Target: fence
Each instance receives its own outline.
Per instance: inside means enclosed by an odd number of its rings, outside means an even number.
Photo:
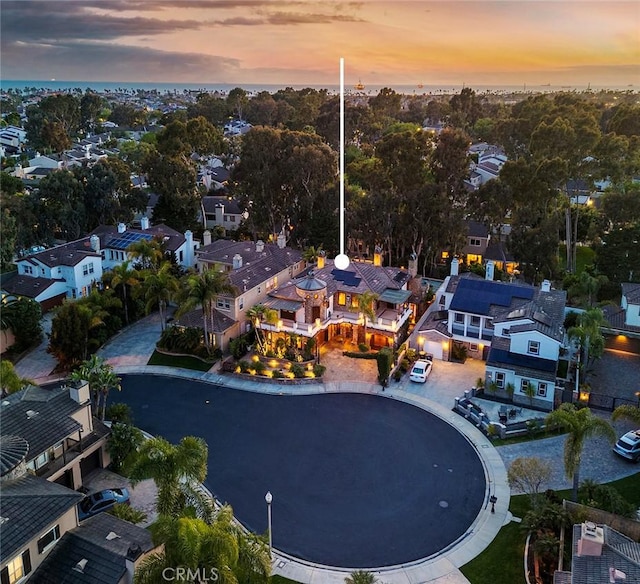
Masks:
[[[582,402],[590,408],[606,411],[612,411],[621,405],[626,405],[637,406],[639,401],[631,399],[613,396],[605,394],[590,392],[589,394],[588,401]],[[574,392],[570,390],[563,390],[561,398],[562,403],[572,403],[574,400]]]

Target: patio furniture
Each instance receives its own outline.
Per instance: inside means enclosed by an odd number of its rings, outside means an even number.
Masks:
[[[507,417],[507,407],[505,406],[500,406],[499,411],[499,419],[500,423],[506,423],[508,418]]]
[[[508,414],[510,419],[511,418],[515,418],[518,412],[517,412],[516,408],[510,408]]]

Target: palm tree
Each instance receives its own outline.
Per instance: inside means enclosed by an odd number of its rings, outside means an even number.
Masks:
[[[190,516],[175,517],[161,516],[151,528],[154,544],[164,544],[162,552],[152,555],[145,559],[135,573],[136,584],[154,584],[162,581],[163,570],[180,567],[194,572],[199,571],[201,580],[211,574],[217,574],[216,580],[224,584],[266,584],[270,578],[271,562],[268,547],[264,540],[250,534],[244,534],[233,521],[233,514],[230,507],[224,506],[209,523]]]
[[[127,286],[136,286],[139,282],[137,270],[130,269],[130,261],[128,260],[121,264],[113,267],[111,273],[110,282],[112,286],[116,287],[120,285],[122,286],[122,292],[125,317],[125,322],[127,326],[129,322],[127,294]]]
[[[612,414],[612,420],[616,421],[620,419],[626,419],[635,423],[640,424],[640,407],[629,405],[621,405],[614,410]]]
[[[344,579],[345,584],[374,584],[378,581],[373,574],[364,570],[359,570],[352,572],[349,576]]]
[[[306,263],[316,263],[318,256],[324,253],[321,246],[317,247],[317,248],[313,246],[309,246],[303,250],[302,256]]]
[[[103,358],[94,354],[87,360],[82,363],[78,369],[71,374],[70,379],[77,382],[83,380],[87,381],[92,395],[92,400],[94,415],[99,416],[103,421],[105,418],[107,398],[111,389],[115,389],[121,392],[121,380],[115,373],[111,365],[107,364]]]
[[[570,328],[567,332],[569,338],[577,339],[580,349],[583,354],[583,365],[586,371],[595,359],[601,356],[604,345],[604,340],[600,328],[604,323],[604,317],[600,308],[591,308],[580,314],[578,318],[578,325]]]
[[[225,273],[210,269],[197,274],[186,276],[184,298],[176,313],[179,317],[197,306],[202,306],[204,335],[207,348],[211,347],[211,341],[209,331],[209,321],[213,326],[213,317],[214,303],[220,295],[227,294],[233,294],[237,291],[229,281],[228,277]]]
[[[142,293],[143,297],[146,302],[145,307],[147,315],[157,306],[159,311],[161,324],[161,330],[164,331],[166,320],[165,316],[168,303],[176,296],[179,290],[179,284],[177,278],[171,273],[171,265],[166,263],[155,273],[151,273],[147,275],[142,283]]]
[[[265,341],[261,336],[260,322],[263,321],[272,324],[278,321],[278,312],[267,307],[263,304],[256,304],[249,309],[246,313],[246,316],[250,319],[256,334],[256,340],[261,353],[265,342]]]
[[[586,439],[595,436],[603,436],[611,442],[615,441],[616,435],[609,422],[594,416],[589,408],[577,409],[574,404],[565,403],[548,415],[545,422],[546,426],[560,425],[568,432],[564,448],[564,463],[566,476],[573,479],[573,500],[577,502],[581,457]]]
[[[206,517],[211,513],[210,505],[197,498],[192,485],[201,483],[206,478],[208,449],[204,440],[198,437],[189,436],[182,438],[179,444],[174,445],[159,436],[143,442],[135,461],[132,463],[129,473],[133,485],[145,479],[152,478],[158,487],[157,509],[160,514],[178,517],[190,503]]]
[[[373,321],[376,316],[376,303],[379,296],[371,291],[366,291],[359,295],[358,300],[358,306],[356,310],[362,314],[364,319],[364,343],[366,343],[367,335],[367,325],[369,320]]]
[[[33,381],[27,378],[21,378],[15,370],[13,363],[4,358],[0,362],[0,381],[1,397],[5,397],[8,395],[19,391],[28,385],[36,385]]]
[[[154,272],[159,269],[164,257],[164,252],[162,243],[155,239],[150,240],[142,239],[129,245],[127,249],[128,255],[134,260],[138,260],[142,269],[147,269]]]

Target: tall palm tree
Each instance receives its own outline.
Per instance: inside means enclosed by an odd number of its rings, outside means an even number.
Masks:
[[[194,483],[200,483],[206,478],[208,449],[205,441],[198,437],[188,436],[181,439],[180,444],[174,445],[163,438],[157,437],[145,441],[141,447],[138,454],[129,471],[129,476],[134,485],[145,479],[152,478],[158,487],[157,509],[160,514],[178,517],[191,502],[200,505],[201,501],[192,501],[194,494],[190,489]],[[204,516],[209,512],[205,509]]]
[[[597,308],[591,308],[580,314],[578,318],[578,325],[570,328],[567,332],[569,337],[577,340],[583,356],[583,366],[586,372],[593,361],[601,355],[604,347],[604,340],[600,328],[604,323],[604,317],[601,309]]]
[[[367,326],[369,320],[373,321],[376,316],[376,306],[379,295],[370,291],[366,291],[359,295],[357,311],[363,314],[364,322],[364,343],[366,343],[367,335]]]
[[[145,308],[147,315],[157,306],[160,314],[161,330],[164,331],[166,322],[166,309],[169,302],[175,298],[179,290],[179,284],[177,278],[171,273],[171,265],[166,263],[155,273],[149,273],[145,278],[141,285],[143,298],[146,301]]]
[[[19,391],[28,385],[36,385],[33,381],[27,378],[21,378],[15,370],[13,363],[3,358],[0,362],[0,392],[2,397]]]
[[[163,571],[170,568],[182,567],[194,573],[199,571],[201,580],[212,574],[217,574],[216,581],[225,584],[266,584],[270,578],[271,562],[268,547],[263,540],[251,535],[244,534],[234,522],[231,508],[225,505],[210,523],[189,516],[175,517],[161,516],[151,529],[154,544],[164,544],[162,552],[152,555],[145,559],[135,573],[136,584],[152,584],[163,581]]]
[[[574,404],[565,403],[546,417],[545,425],[559,425],[567,431],[567,436],[564,447],[564,465],[567,478],[573,479],[573,500],[577,501],[579,481],[579,475],[582,453],[586,439],[595,436],[603,436],[611,442],[615,441],[616,435],[611,425],[606,421],[593,415],[589,408],[577,409]]]
[[[78,381],[85,380],[88,382],[92,397],[92,401],[94,414],[104,420],[105,418],[107,400],[110,390],[115,389],[121,392],[121,380],[115,373],[111,365],[107,364],[103,358],[94,354],[87,360],[83,362],[77,370],[72,373],[70,377],[72,381]]]
[[[182,302],[176,313],[179,317],[199,305],[202,309],[204,334],[207,348],[211,347],[211,340],[209,331],[213,324],[213,316],[214,304],[220,295],[229,294],[234,294],[236,291],[235,287],[231,284],[226,274],[212,269],[209,269],[197,274],[193,274],[186,277],[184,293]]]
[[[122,286],[122,292],[125,317],[125,322],[127,326],[129,323],[128,305],[127,296],[127,291],[128,287],[135,286],[139,284],[138,272],[130,268],[131,261],[127,260],[119,265],[113,267],[110,274],[110,282],[113,287]]]
[[[345,584],[374,584],[378,581],[373,574],[364,570],[356,570],[344,579]]]

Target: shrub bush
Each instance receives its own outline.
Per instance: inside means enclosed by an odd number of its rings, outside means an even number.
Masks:
[[[241,336],[235,339],[231,340],[229,345],[230,351],[232,355],[236,360],[240,359],[247,354],[247,343],[244,337]]]
[[[378,379],[383,386],[384,387],[386,385],[392,366],[393,355],[390,349],[386,348],[382,348],[377,354]]]
[[[276,379],[280,379],[284,378],[284,374],[280,371],[278,370],[273,370],[272,374],[272,378]]]
[[[358,346],[360,352],[365,353],[369,351],[370,349],[369,345],[368,345],[364,343],[359,343]]]
[[[342,356],[351,357],[349,358],[370,359],[376,359],[378,353],[376,352],[361,353],[348,351],[344,351]]]
[[[313,372],[315,376],[315,377],[320,378],[323,376],[325,371],[326,371],[326,367],[322,365],[316,363],[313,367]]]
[[[250,361],[242,360],[237,363],[240,368],[241,373],[246,373],[250,370],[251,366],[251,365]]]
[[[256,374],[261,375],[265,373],[266,368],[265,364],[260,361],[254,362],[252,368],[255,370]]]
[[[295,378],[300,378],[304,377],[305,373],[305,369],[302,365],[295,363],[291,366],[291,371],[294,375]]]

